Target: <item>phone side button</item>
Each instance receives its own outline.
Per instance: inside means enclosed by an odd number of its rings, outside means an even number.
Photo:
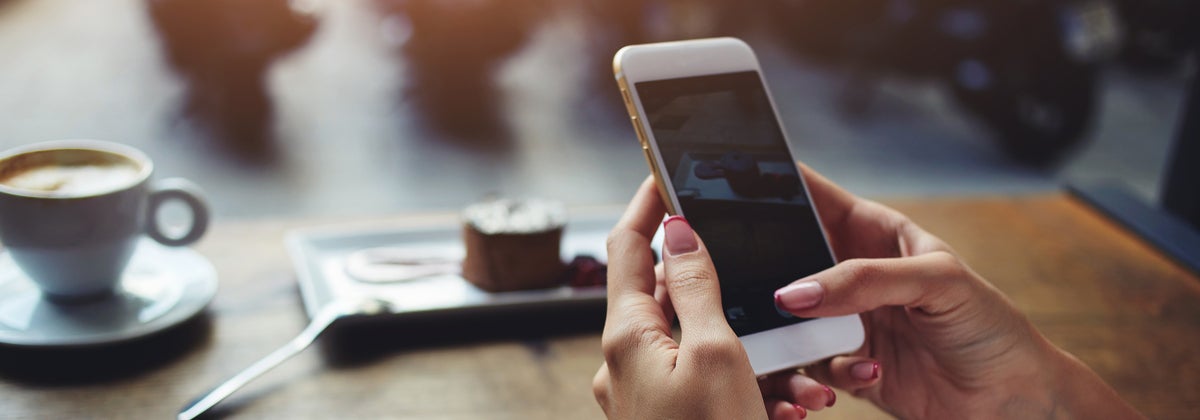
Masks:
[[[640,121],[636,115],[631,116],[631,121],[635,129],[635,131],[639,141],[642,145],[644,150],[647,147],[646,144],[648,142],[648,138],[641,125]]]
[[[647,146],[643,144],[642,147],[643,153],[652,172],[656,172],[656,165],[650,150]]]
[[[624,105],[629,113],[632,115],[636,115],[636,108],[628,91],[623,88],[621,90]]]

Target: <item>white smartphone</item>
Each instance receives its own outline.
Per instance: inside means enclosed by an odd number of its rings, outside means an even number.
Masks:
[[[810,319],[797,318],[775,306],[774,291],[798,279],[833,266],[836,261],[789,145],[752,49],[745,42],[731,37],[627,46],[614,56],[614,72],[635,130],[669,212],[686,218],[709,249],[720,280],[724,314],[746,349],[756,374],[760,375],[804,365],[858,349],[863,343],[864,331],[859,315]]]

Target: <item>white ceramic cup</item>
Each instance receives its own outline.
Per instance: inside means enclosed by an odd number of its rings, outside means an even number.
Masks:
[[[153,163],[144,153],[131,147],[114,143],[90,140],[65,140],[39,143],[0,153],[0,175],[29,166],[60,163],[68,165],[86,161],[113,162],[133,168],[137,174],[116,185],[110,185],[91,191],[67,193],[20,188],[3,183],[5,176],[0,176],[0,241],[16,263],[37,285],[47,299],[58,302],[90,300],[109,296],[114,292],[142,234],[168,246],[185,246],[198,240],[208,228],[209,211],[198,188],[189,181],[179,178],[152,182]],[[159,206],[170,200],[178,200],[191,209],[192,225],[182,236],[170,237],[162,231],[157,219]]]

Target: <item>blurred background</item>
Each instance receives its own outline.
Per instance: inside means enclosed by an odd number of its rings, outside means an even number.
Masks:
[[[203,185],[218,216],[230,218],[293,216],[352,217],[414,211],[452,210],[490,195],[559,198],[572,205],[623,204],[648,172],[610,72],[612,53],[625,44],[725,35],[739,36],[755,47],[797,156],[851,190],[870,197],[1010,194],[1058,190],[1068,180],[1119,179],[1148,201],[1157,199],[1187,82],[1196,65],[1184,57],[1198,1],[1177,0],[575,0],[0,0],[0,149],[51,139],[92,138],[132,144],[155,158],[159,177],[184,176]]]

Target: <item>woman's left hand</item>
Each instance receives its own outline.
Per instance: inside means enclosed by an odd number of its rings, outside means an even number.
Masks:
[[[608,308],[602,343],[605,361],[594,378],[593,391],[599,403],[609,418],[747,418],[802,419],[808,410],[818,410],[832,404],[836,396],[829,388],[801,375],[776,375],[757,382],[743,347],[723,315],[718,279],[705,246],[684,219],[674,217],[663,223],[665,233],[663,263],[655,269],[650,242],[665,212],[653,180],[648,178],[642,185],[624,216],[608,237]],[[678,316],[681,332],[678,341],[671,335],[672,316]]]

